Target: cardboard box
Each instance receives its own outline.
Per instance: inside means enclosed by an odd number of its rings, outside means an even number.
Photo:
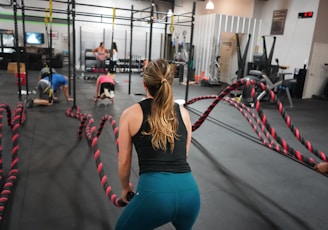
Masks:
[[[7,72],[9,73],[16,74],[18,72],[17,63],[15,62],[9,62],[7,66]],[[25,67],[25,63],[20,63],[20,73],[25,73],[26,71]]]

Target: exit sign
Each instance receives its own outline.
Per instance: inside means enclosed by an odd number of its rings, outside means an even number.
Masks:
[[[313,16],[313,11],[308,11],[310,12],[301,12],[298,14],[298,18],[312,18]]]

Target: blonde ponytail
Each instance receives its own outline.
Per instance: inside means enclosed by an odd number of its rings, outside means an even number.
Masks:
[[[149,132],[144,132],[143,135],[152,135],[152,144],[154,149],[160,149],[167,152],[168,143],[169,145],[171,153],[174,149],[174,142],[178,137],[177,133],[178,123],[176,117],[176,113],[174,109],[174,100],[172,90],[172,85],[174,77],[169,64],[163,59],[158,59],[158,60],[150,62],[145,70],[144,75],[144,80],[149,92],[153,98],[151,106],[151,113],[148,118],[148,121],[150,128]]]

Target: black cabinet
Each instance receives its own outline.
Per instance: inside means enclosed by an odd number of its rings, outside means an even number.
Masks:
[[[28,70],[41,70],[43,66],[42,59],[42,54],[34,53],[36,54],[32,53],[28,53],[27,56],[27,64],[26,66]]]
[[[296,80],[296,84],[295,88],[294,95],[296,98],[302,98],[304,86],[307,70],[307,69],[302,68],[304,69],[299,69],[299,70],[295,72],[295,76],[294,77]]]
[[[63,68],[63,62],[64,62],[63,58],[63,54],[58,53],[54,55],[51,60],[48,57],[46,62],[49,67],[50,65],[51,64],[53,68]]]
[[[0,53],[0,69],[5,70],[7,69],[7,66],[9,62],[13,62],[14,60],[13,54],[11,53]]]

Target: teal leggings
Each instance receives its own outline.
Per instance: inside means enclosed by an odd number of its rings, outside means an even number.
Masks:
[[[177,230],[190,230],[195,222],[199,212],[200,206],[200,196],[197,184],[192,174],[190,173],[173,173],[158,172],[154,173],[145,173],[140,176],[135,196],[124,209],[116,225],[116,230],[128,230],[135,229],[150,230],[170,222],[174,225]]]

